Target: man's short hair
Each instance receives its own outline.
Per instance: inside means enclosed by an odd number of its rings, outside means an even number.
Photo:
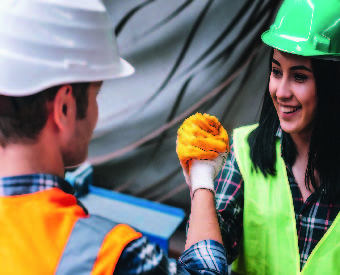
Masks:
[[[0,96],[0,146],[5,147],[10,144],[17,143],[31,143],[35,141],[39,134],[46,124],[48,117],[48,111],[47,104],[55,99],[55,97],[58,91],[63,85],[55,86],[33,95],[22,97],[16,97]],[[88,90],[90,83],[75,83],[70,85],[72,86],[72,94],[76,101],[77,113],[77,119],[83,119],[87,116],[88,98]]]

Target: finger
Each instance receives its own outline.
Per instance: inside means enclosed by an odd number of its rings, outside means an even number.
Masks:
[[[209,134],[208,133],[197,128],[198,129],[192,129],[185,131],[178,135],[177,139],[179,143],[183,143],[184,145],[193,144],[194,144],[196,139],[199,138],[206,138],[213,137],[213,135]]]
[[[229,139],[227,131],[223,128],[223,125],[221,128],[220,134],[219,138],[220,137],[222,141],[224,141],[227,147],[226,148],[229,153],[230,149],[229,144]]]
[[[221,123],[219,121],[215,116],[211,116],[211,115],[205,113],[203,116],[205,120],[210,126],[215,128],[219,130],[220,126],[221,128]]]
[[[227,148],[227,146],[225,142],[224,141],[213,138],[203,138],[199,137],[194,139],[193,140],[191,144],[203,150],[208,151],[214,151],[219,152],[217,153],[224,152]]]
[[[198,122],[195,124],[187,125],[183,125],[178,133],[180,135],[188,135],[188,136],[192,135],[198,137],[209,137],[213,138],[215,135],[212,133],[210,132],[214,132],[211,130],[207,131],[201,128],[203,127],[207,127],[205,126],[200,127],[201,124],[203,124]]]
[[[199,128],[209,133],[210,134],[214,135],[218,135],[219,133],[218,129],[208,123],[208,121],[204,120],[196,120],[196,123]]]
[[[191,116],[184,121],[183,124],[184,128],[190,129],[193,128],[198,127],[204,131],[206,131],[210,133],[214,133],[214,135],[217,131],[216,129],[207,122],[204,120],[206,120],[204,116],[200,113],[196,113],[196,114]]]
[[[201,142],[205,143],[205,141],[209,144],[213,144],[215,141],[217,145],[217,148],[221,148],[219,147],[223,145],[220,143],[228,144],[228,137],[226,132],[223,128],[224,132],[223,135],[216,136],[212,134],[206,132],[199,129],[190,129],[177,136],[178,142],[185,144],[185,145],[190,144],[194,145],[195,143],[197,146],[197,142]],[[225,151],[227,147],[223,147],[223,149],[216,149],[219,151]],[[214,149],[214,147],[210,148],[207,149],[211,150],[209,149]]]
[[[212,120],[215,122],[219,123],[217,119],[214,117],[212,117],[207,114],[202,115],[201,113],[198,113],[191,117],[192,118],[188,121],[191,123],[199,126],[202,130],[206,131],[215,135],[218,134],[218,127],[214,123],[210,123],[210,120]]]
[[[191,159],[212,159],[218,156],[218,153],[214,151],[208,151],[202,150],[202,149],[195,146],[189,145],[185,145],[187,146],[178,146],[177,151],[178,156],[180,160],[186,162]]]

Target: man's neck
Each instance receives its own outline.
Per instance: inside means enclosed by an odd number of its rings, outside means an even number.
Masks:
[[[35,174],[39,173],[50,174],[62,177],[64,176],[64,165],[61,156],[50,147],[54,146],[45,146],[39,143],[34,144],[11,144],[2,149],[0,146],[0,177],[6,177],[30,174]]]

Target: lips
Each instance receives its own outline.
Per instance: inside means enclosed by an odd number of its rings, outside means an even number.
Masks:
[[[283,113],[290,114],[288,113],[293,113],[302,108],[300,107],[302,106],[284,106],[280,105],[280,107],[279,107],[281,112]]]

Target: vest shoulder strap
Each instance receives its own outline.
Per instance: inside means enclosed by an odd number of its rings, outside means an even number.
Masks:
[[[299,256],[297,242],[297,237],[293,205],[285,165],[280,155],[280,144],[279,139],[276,143],[276,162],[275,166],[276,172],[275,176],[270,175],[264,176],[259,169],[256,171],[253,166],[250,156],[250,148],[248,142],[248,136],[258,125],[245,126],[235,130],[233,136],[235,156],[244,181],[244,201],[243,224],[243,238],[240,247],[239,257],[233,266],[233,271],[242,274],[255,274],[268,275],[272,274],[281,275],[295,275],[299,273]]]

